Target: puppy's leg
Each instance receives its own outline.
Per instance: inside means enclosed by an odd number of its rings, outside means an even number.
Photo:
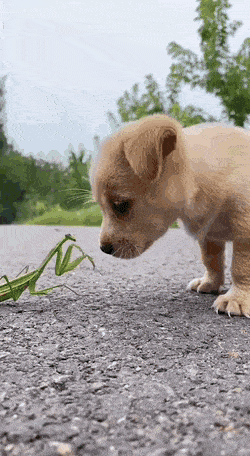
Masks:
[[[233,246],[232,276],[232,285],[227,293],[218,297],[212,306],[217,312],[219,311],[234,315],[244,315],[250,318],[250,241],[246,240],[234,241]]]
[[[193,279],[188,285],[187,290],[193,290],[198,292],[209,293],[218,293],[220,289],[224,282],[224,264],[225,242],[216,241],[216,243],[205,239],[204,241],[199,243],[201,250],[203,264],[205,265],[206,269],[205,275],[201,278]]]

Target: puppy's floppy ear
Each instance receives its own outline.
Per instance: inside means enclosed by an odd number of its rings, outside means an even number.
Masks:
[[[176,148],[177,134],[172,127],[161,126],[147,129],[124,142],[124,148],[125,156],[134,172],[142,179],[152,181],[158,178],[161,175],[164,159]]]

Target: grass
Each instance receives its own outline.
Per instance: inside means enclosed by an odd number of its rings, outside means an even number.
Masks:
[[[41,216],[35,218],[31,220],[24,222],[25,225],[51,225],[74,226],[101,226],[102,219],[102,215],[99,207],[96,203],[91,206],[77,211],[69,211],[63,210],[58,206],[54,207],[52,210],[45,213]]]

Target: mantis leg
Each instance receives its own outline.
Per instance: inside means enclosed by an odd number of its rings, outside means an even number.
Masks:
[[[20,276],[23,271],[25,271],[25,275],[28,271],[29,270],[29,266],[28,265],[24,267],[16,276],[16,278]]]
[[[74,237],[70,235],[65,235],[65,238],[57,244],[55,248],[51,250],[41,265],[37,270],[35,275],[31,279],[29,283],[29,290],[31,295],[46,295],[55,288],[62,287],[70,288],[65,285],[58,285],[39,291],[35,291],[35,285],[45,268],[48,263],[52,258],[56,254],[57,254],[55,270],[56,275],[61,276],[61,275],[74,269],[80,264],[83,259],[88,258],[95,268],[93,259],[83,252],[83,250],[78,246],[73,244],[69,246],[63,259],[63,255],[62,246],[67,240],[71,240],[75,241]],[[81,251],[82,255],[78,258],[70,262],[72,251],[74,247]]]
[[[87,257],[92,264],[94,268],[95,266],[94,262],[91,257],[84,253],[82,249],[78,246],[74,244],[71,244],[68,248],[63,259],[62,258],[62,247],[60,248],[57,256],[56,263],[55,273],[59,276],[74,269]],[[72,252],[73,248],[75,248],[79,250],[82,254],[83,255],[79,257],[71,262],[70,263],[70,259]]]
[[[9,281],[8,277],[4,274],[0,279],[0,280],[5,279],[6,283],[6,285],[2,285],[1,287],[0,302],[2,302],[9,299],[14,299],[12,300],[17,301],[23,292],[28,286],[28,282],[27,284],[20,284],[18,288],[14,285],[12,287],[12,281]]]

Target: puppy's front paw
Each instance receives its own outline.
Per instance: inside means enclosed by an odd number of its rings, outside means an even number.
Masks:
[[[204,277],[195,279],[190,282],[187,287],[187,291],[196,291],[202,293],[218,293],[221,287],[221,283],[216,282],[218,281],[209,280],[205,275]]]
[[[217,312],[222,312],[226,313],[230,316],[232,315],[245,316],[250,318],[250,289],[248,292],[234,286],[225,294],[221,295],[217,298],[212,306]]]

